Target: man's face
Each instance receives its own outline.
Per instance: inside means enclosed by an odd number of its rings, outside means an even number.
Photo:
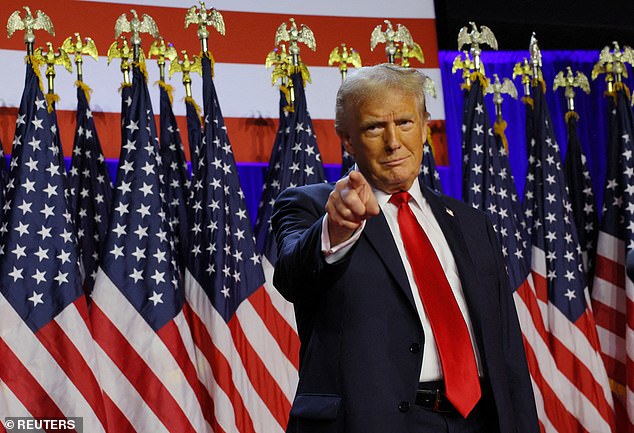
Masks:
[[[357,112],[350,112],[345,130],[341,137],[345,148],[354,158],[361,172],[374,187],[387,193],[393,193],[403,190],[408,190],[419,173],[423,154],[423,145],[426,139],[426,119],[424,119],[415,96],[395,89],[382,89],[363,100],[359,106],[349,108]]]

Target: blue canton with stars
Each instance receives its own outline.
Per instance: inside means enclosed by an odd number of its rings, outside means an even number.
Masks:
[[[192,190],[189,256],[187,265],[188,269],[203,289],[215,308],[227,322],[232,318],[239,304],[265,283],[259,255],[255,251],[255,244],[234,158],[212,78],[210,59],[206,56],[202,58],[203,74],[203,93],[205,117],[204,132],[198,163],[192,169]]]
[[[202,138],[202,127],[200,117],[193,101],[186,97],[185,103],[186,107],[186,118],[188,134],[188,139],[190,154],[191,166],[194,167],[198,166],[198,156],[200,153],[200,149]]]
[[[272,232],[270,221],[274,202],[280,192],[287,188],[322,182],[325,182],[325,175],[311,119],[307,109],[307,105],[301,73],[296,73],[291,76],[295,91],[294,111],[287,113],[284,109],[284,101],[280,100],[280,128],[273,147],[264,184],[255,227],[257,248],[260,253],[265,255],[271,264],[275,264],[277,257],[277,245]]]
[[[443,192],[442,185],[440,181],[440,176],[437,170],[432,148],[427,139],[423,145],[423,155],[421,167],[421,172],[419,178],[422,180],[423,184],[438,192]],[[430,133],[429,129],[427,133]]]
[[[567,115],[567,126],[568,138],[564,170],[565,176],[572,205],[575,223],[580,244],[583,254],[583,260],[587,284],[591,286],[594,267],[598,229],[598,215],[593,186],[585,155],[582,150],[577,130],[577,122],[576,113],[570,111]]]
[[[528,234],[522,225],[519,201],[505,148],[495,137],[490,128],[490,120],[484,103],[483,90],[479,80],[474,80],[466,96],[463,122],[463,144],[467,154],[464,178],[467,189],[463,191],[463,199],[473,207],[487,212],[500,241],[512,289],[518,289],[530,273],[530,252]]]
[[[160,89],[160,153],[162,161],[164,183],[167,185],[165,199],[168,204],[170,225],[174,234],[174,238],[179,260],[179,269],[184,269],[187,252],[187,202],[190,180],[181,137],[173,110],[169,95],[165,88],[161,84]]]
[[[122,114],[122,145],[109,227],[104,244],[101,268],[152,328],[158,331],[181,310],[184,300],[183,290],[180,290],[180,281],[175,249],[165,204],[163,200],[165,186],[160,181],[161,165],[153,113],[145,77],[138,67],[134,67],[132,88],[122,92],[124,110]],[[95,290],[101,289],[96,285]]]
[[[544,251],[546,263],[546,274],[549,302],[558,308],[573,323],[586,311],[585,280],[580,248],[577,237],[572,208],[566,188],[558,146],[554,137],[550,115],[540,86],[533,88],[534,108],[529,114],[532,118],[533,131],[530,143],[529,164],[523,204],[527,226],[532,240],[532,244]]]
[[[610,103],[609,126],[609,140],[606,177],[604,191],[604,199],[602,211],[601,231],[605,232],[625,242],[627,252],[634,248],[634,117],[629,104],[629,99],[624,90],[618,90],[615,96],[616,102],[611,98]]]
[[[92,292],[99,264],[101,248],[106,233],[112,200],[112,186],[102,150],[84,89],[77,87],[77,95],[76,130],[69,174],[69,203],[79,244],[80,254],[84,277],[84,287],[88,295]]]
[[[65,167],[60,162],[61,149],[55,139],[56,131],[37,77],[30,63],[27,63],[25,87],[18,114],[12,152],[11,169],[6,191],[6,199],[3,209],[3,222],[0,228],[0,273],[2,281],[0,290],[30,328],[35,332],[55,318],[63,309],[83,294],[79,269],[76,240],[64,192]]]

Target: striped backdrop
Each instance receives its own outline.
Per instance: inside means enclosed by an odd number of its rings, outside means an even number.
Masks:
[[[206,7],[215,7],[223,14],[227,31],[224,37],[211,28],[210,48],[216,60],[215,83],[237,162],[267,162],[275,136],[278,113],[278,91],[271,85],[270,72],[263,65],[265,57],[274,47],[274,35],[278,26],[292,17],[311,28],[315,35],[318,49],[314,52],[302,45],[301,57],[310,69],[312,80],[306,90],[309,111],[313,119],[319,146],[325,163],[341,163],[339,141],[333,131],[334,101],[340,78],[338,69],[327,64],[330,51],[343,42],[359,51],[365,65],[385,62],[384,45],[379,45],[372,53],[369,42],[371,31],[385,19],[405,25],[422,48],[427,62],[422,66],[414,59],[411,65],[419,67],[435,81],[438,92],[437,99],[429,98],[428,107],[434,121],[432,127],[437,163],[446,165],[446,148],[444,144],[444,111],[438,59],[433,0],[393,0],[389,2],[354,0],[321,0],[317,2],[238,0],[207,2]],[[191,55],[201,51],[194,26],[184,29],[184,17],[187,8],[197,3],[193,1],[161,0],[115,1],[108,2],[65,0],[37,0],[27,1],[5,0],[0,3],[0,21],[4,28],[10,14],[27,3],[33,12],[40,9],[50,17],[55,27],[55,37],[41,30],[36,31],[36,48],[51,40],[55,48],[75,32],[94,39],[100,54],[99,62],[87,57],[84,62],[84,81],[94,90],[90,102],[106,158],[118,158],[120,143],[120,97],[118,91],[122,78],[117,58],[108,66],[106,52],[114,38],[114,24],[117,17],[133,8],[141,15],[145,13],[153,17],[166,41],[173,43],[178,51],[185,50]],[[10,39],[0,37],[0,136],[6,153],[10,154],[19,100],[24,84],[24,32],[16,32]],[[69,156],[74,135],[76,98],[73,84],[76,77],[58,66],[54,90],[62,97],[58,105],[58,116],[65,156]],[[186,131],[185,118],[184,90],[178,73],[169,81],[175,89],[174,108],[181,131]],[[200,76],[194,75],[193,80],[193,94],[197,102],[201,100],[202,88]],[[154,60],[148,60],[149,84],[158,80],[158,69]],[[150,89],[156,113],[158,109],[159,89],[152,85]],[[143,47],[146,51],[152,41],[150,35],[143,36]]]

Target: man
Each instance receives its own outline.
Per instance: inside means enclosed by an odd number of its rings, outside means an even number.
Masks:
[[[358,167],[334,185],[321,184],[288,189],[278,197],[272,221],[279,248],[273,284],[295,307],[301,344],[299,388],[290,413],[288,432],[407,433],[471,432],[536,433],[539,429],[522,339],[503,261],[494,231],[485,215],[460,202],[423,187],[418,180],[428,119],[423,91],[424,76],[416,70],[389,65],[360,68],[343,82],[337,96],[335,127],[347,151],[355,158]]]

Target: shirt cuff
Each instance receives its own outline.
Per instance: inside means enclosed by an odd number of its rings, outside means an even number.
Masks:
[[[365,227],[365,219],[362,223],[349,239],[331,248],[328,227],[328,219],[326,214],[322,220],[322,236],[321,234],[322,252],[324,255],[326,263],[333,264],[344,258],[360,237],[364,227]]]

